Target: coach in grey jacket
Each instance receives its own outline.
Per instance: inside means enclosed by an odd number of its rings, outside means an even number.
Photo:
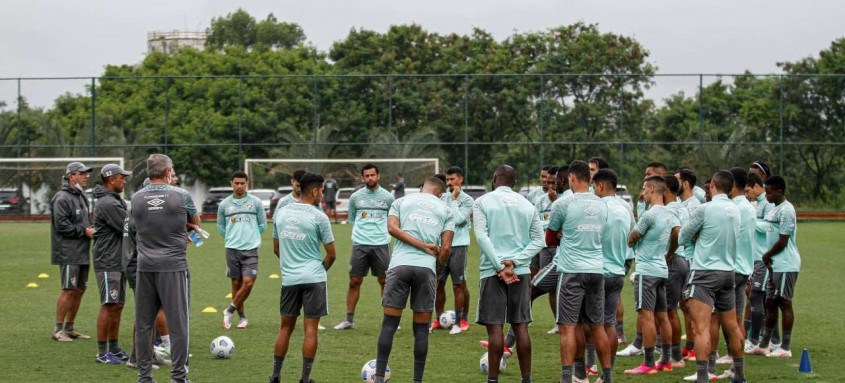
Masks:
[[[90,241],[94,231],[91,225],[90,208],[84,193],[92,169],[79,162],[73,162],[67,165],[65,178],[67,182],[51,201],[52,220],[51,225],[51,263],[60,266],[61,282],[61,290],[56,307],[56,319],[52,340],[66,342],[81,338],[86,339],[91,337],[74,330],[74,321],[87,285],[90,257]]]

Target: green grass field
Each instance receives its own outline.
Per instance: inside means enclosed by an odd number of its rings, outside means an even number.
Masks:
[[[0,289],[0,339],[7,343],[0,348],[0,382],[131,382],[137,379],[135,371],[122,367],[95,364],[96,339],[59,343],[51,340],[59,282],[58,267],[49,263],[49,223],[1,223],[0,241],[4,246],[0,256]],[[224,253],[220,237],[215,232],[202,248],[190,247],[188,254],[192,278],[190,379],[195,382],[265,382],[271,371],[273,346],[279,324],[278,303],[280,280],[267,278],[271,274],[279,274],[277,258],[272,254],[270,236],[267,231],[261,254],[260,277],[246,305],[251,327],[247,330],[221,329],[222,310],[229,304],[230,283],[225,274]],[[835,353],[842,348],[843,313],[841,271],[845,269],[845,260],[843,256],[845,224],[829,222],[800,222],[798,243],[804,261],[795,299],[796,325],[793,336],[794,359],[788,360],[770,360],[764,357],[749,357],[746,363],[748,381],[760,382],[812,380],[816,382],[845,381],[845,370]],[[329,329],[320,333],[317,359],[312,377],[319,382],[356,382],[363,363],[376,357],[376,343],[382,318],[378,285],[373,277],[366,278],[356,315],[356,330],[338,331],[330,328],[344,318],[348,257],[350,250],[350,225],[333,225],[339,258],[329,273],[330,313],[321,323]],[[480,382],[485,380],[477,361],[484,350],[478,346],[478,340],[487,338],[484,328],[473,324],[468,332],[456,335],[441,331],[432,334],[425,378],[430,382]],[[530,329],[533,346],[533,376],[535,382],[556,382],[559,378],[558,336],[545,334],[554,324],[546,299],[542,298],[534,306],[534,322]],[[412,379],[412,337],[410,316],[407,312],[402,321],[402,329],[397,333],[390,361],[394,381],[406,382]],[[667,374],[644,378],[623,376],[622,371],[642,362],[639,358],[619,358],[614,377],[620,382],[677,382],[694,371],[694,364]],[[93,274],[76,322],[77,329],[94,336],[99,299]],[[300,351],[302,334],[299,330],[293,338],[283,371],[283,381],[298,381],[301,367]],[[213,338],[223,334],[231,336],[238,350],[231,360],[214,360],[207,347]],[[120,338],[123,348],[130,348],[134,316],[133,299],[129,297],[123,316]],[[471,247],[468,275],[472,300],[471,319],[474,312],[478,277],[478,247]],[[814,371],[812,376],[796,373],[802,348],[810,349]],[[519,382],[518,366],[514,357],[501,377],[501,382]],[[629,310],[625,323],[629,340],[633,337],[635,313]],[[169,381],[169,370],[161,369],[153,374],[158,382]],[[630,307],[632,288],[628,284],[623,291],[624,303]],[[201,313],[208,306],[218,309],[218,314]],[[40,273],[49,273],[49,279],[38,279]],[[38,283],[38,288],[26,288],[30,282]],[[453,303],[450,295],[446,308]]]

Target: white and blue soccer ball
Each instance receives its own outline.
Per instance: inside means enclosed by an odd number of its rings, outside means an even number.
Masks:
[[[485,352],[481,357],[479,362],[481,371],[482,373],[487,374],[489,369],[488,352]],[[499,370],[500,372],[504,372],[507,366],[507,358],[503,355],[500,361],[500,365]]]
[[[456,323],[456,315],[455,311],[450,310],[442,313],[438,319],[440,324],[442,328],[449,328]]]
[[[376,366],[376,360],[374,359],[367,362],[363,367],[361,371],[361,378],[363,382],[371,383],[375,382]],[[384,378],[384,382],[386,383],[390,382],[391,371],[388,365],[385,371]]]
[[[211,353],[215,358],[220,359],[227,359],[231,357],[235,352],[235,347],[234,343],[230,337],[224,336],[219,336],[212,341],[210,347]]]

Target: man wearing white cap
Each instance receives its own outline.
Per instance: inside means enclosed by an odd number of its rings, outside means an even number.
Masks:
[[[94,231],[91,225],[90,208],[84,193],[92,169],[79,162],[72,162],[67,166],[64,178],[67,181],[51,200],[51,263],[60,266],[61,282],[61,292],[57,300],[55,327],[51,337],[54,341],[68,342],[74,339],[87,339],[91,337],[79,332],[74,327],[74,321],[87,285],[90,256],[90,241]]]
[[[98,350],[96,362],[106,364],[121,364],[130,358],[120,347],[118,341],[120,319],[125,300],[125,280],[121,268],[123,227],[127,212],[127,206],[121,196],[126,184],[126,177],[132,174],[116,164],[107,164],[101,169],[102,185],[97,185],[92,192],[95,199],[94,243],[93,248],[94,269],[99,290],[101,306],[97,322],[98,328],[97,332]]]

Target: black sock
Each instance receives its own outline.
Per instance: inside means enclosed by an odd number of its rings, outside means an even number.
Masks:
[[[681,349],[680,344],[672,344],[671,347],[671,357],[673,362],[677,362],[682,360],[683,358],[681,353]]]
[[[768,327],[764,327],[762,332],[761,339],[759,343],[759,347],[764,348],[768,347],[771,339],[773,329]]]
[[[625,338],[624,325],[622,321],[621,320],[617,322],[616,327],[617,336],[619,339],[623,339]]]
[[[570,383],[572,382],[573,372],[573,366],[571,365],[562,365],[561,368],[561,383]]]
[[[749,334],[751,329],[752,320],[749,318],[748,318],[743,321],[743,326],[745,333],[745,334]]]
[[[303,358],[302,371],[301,378],[301,382],[306,383],[310,383],[310,375],[313,368],[314,358]]]
[[[414,381],[417,382],[417,381],[421,382],[423,377],[426,361],[428,349],[428,340],[429,332],[427,323],[413,323],[414,343]]]
[[[611,383],[613,382],[612,375],[612,367],[603,367],[602,370],[602,379],[603,383]]]
[[[64,327],[64,328],[66,332],[70,332],[74,330],[74,322],[65,322]]]
[[[586,378],[585,362],[584,358],[579,356],[574,358],[573,371],[573,375],[575,378],[582,379]]]
[[[280,356],[274,355],[274,357],[273,372],[271,377],[280,377],[280,375],[283,364],[285,358],[284,356]]]
[[[63,327],[63,323],[61,322],[56,322],[55,325],[54,329],[54,333],[62,330]]]
[[[246,318],[245,311],[245,309],[243,308],[238,308],[237,311],[239,315],[240,318]]]
[[[345,320],[351,323],[354,323],[354,311],[353,313],[349,313],[349,311],[346,315],[346,319]]]
[[[654,353],[655,348],[653,347],[647,347],[644,349],[645,359],[645,365],[649,367],[653,367],[655,366]]]
[[[393,339],[401,318],[398,316],[392,316],[384,314],[382,326],[377,345],[377,350],[376,377],[383,377],[387,366],[388,359],[390,355],[392,348]],[[347,314],[347,320],[350,318],[350,314]]]
[[[751,314],[751,330],[747,333],[748,337],[752,344],[758,345],[760,340],[760,336],[764,322],[765,316],[764,299],[765,301],[765,293],[761,291],[756,291],[752,290],[750,300]]]
[[[781,349],[788,351],[790,350],[790,345],[792,332],[791,330],[789,331],[783,331],[782,342],[780,346]]]
[[[781,337],[779,328],[778,324],[781,320],[776,320],[771,335],[771,343],[780,344],[782,340]]]
[[[233,304],[235,303],[230,303],[230,305],[226,308],[226,312],[227,312],[230,314],[235,313],[233,312],[237,311],[237,307]]]
[[[708,367],[708,372],[715,374],[716,372],[716,367],[717,351],[711,351],[709,356]]]
[[[697,383],[709,383],[708,365],[708,361],[702,361],[696,360]]]
[[[694,351],[695,346],[695,342],[694,341],[686,340],[684,348],[685,348],[689,351]],[[689,339],[689,335],[688,333],[688,337]]]
[[[514,347],[514,346],[516,342],[516,338],[515,333],[512,327],[508,330],[508,332],[504,340],[504,343],[509,347]]]
[[[103,355],[106,354],[107,350],[107,342],[103,341],[98,341],[97,343],[99,354],[99,355]]]
[[[532,379],[530,375],[526,377],[526,376],[521,377],[521,383],[532,383]]]
[[[586,366],[589,367],[596,365],[596,351],[595,344],[591,343],[586,343]]]
[[[665,364],[670,362],[671,350],[672,349],[671,344],[662,344],[662,349],[663,351],[661,355],[660,362]]]
[[[456,313],[456,324],[460,325],[460,323],[464,318],[464,312],[460,310],[457,310]]]
[[[733,358],[734,381],[739,382],[745,382],[744,369],[744,358]]]
[[[119,343],[117,339],[110,339],[112,340],[108,340],[108,351],[114,354],[120,352],[120,350]]]
[[[634,340],[632,343],[633,346],[639,349],[643,348],[642,342],[643,344],[643,337],[642,332],[638,331]]]
[[[615,366],[615,362],[617,357],[615,352],[611,352],[611,368]]]

